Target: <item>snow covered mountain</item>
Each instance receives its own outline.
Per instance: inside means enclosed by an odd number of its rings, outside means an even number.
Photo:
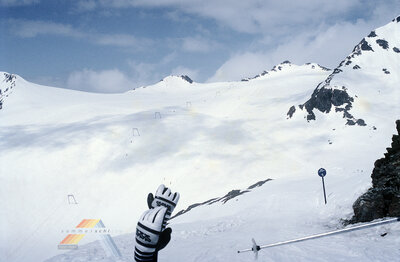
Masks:
[[[275,75],[277,73],[287,72],[287,71],[291,72],[294,70],[309,69],[313,69],[325,71],[329,71],[331,70],[327,68],[315,63],[307,63],[301,66],[294,65],[289,61],[287,60],[275,66],[269,71],[263,71],[262,73],[250,78],[245,78],[240,81],[248,81],[264,77],[267,77],[271,75]]]
[[[36,85],[17,76],[12,91],[5,99],[0,114],[0,226],[0,261],[7,261],[114,261],[106,256],[96,236],[88,235],[81,240],[79,250],[68,252],[56,248],[65,235],[65,230],[74,227],[83,219],[96,218],[102,220],[107,227],[113,229],[115,241],[124,257],[119,260],[129,261],[133,253],[134,232],[138,218],[146,208],[147,192],[153,192],[161,182],[182,194],[176,211],[187,209],[190,205],[215,200],[191,209],[170,221],[173,232],[171,243],[159,255],[159,261],[249,261],[252,254],[236,254],[237,250],[249,247],[252,236],[262,244],[289,239],[341,227],[340,220],[352,217],[352,204],[371,184],[370,174],[375,160],[382,156],[396,130],[394,123],[400,114],[399,77],[399,55],[393,47],[399,48],[400,23],[396,20],[374,31],[377,37],[367,37],[351,55],[333,72],[316,64],[296,65],[286,62],[248,81],[212,83],[203,84],[189,81],[186,77],[170,76],[154,85],[120,94],[95,94]],[[399,257],[400,225],[392,225],[350,234],[260,252],[259,261],[394,261]],[[328,170],[326,180],[328,204],[324,204],[320,179],[316,173],[321,166]],[[331,103],[330,110],[325,110],[313,101]],[[349,124],[349,120],[356,122],[362,118],[367,126]],[[291,105],[297,105],[288,120],[287,112]],[[387,41],[388,50],[381,47],[379,39]],[[375,51],[363,50],[364,41]],[[316,121],[304,121],[312,112]],[[339,103],[346,93],[350,102]],[[261,186],[249,186],[266,180]],[[71,194],[76,201],[68,201]]]
[[[398,113],[398,107],[400,100],[400,95],[398,87],[400,81],[398,72],[400,72],[400,36],[399,32],[400,22],[400,17],[397,17],[388,24],[371,32],[367,37],[363,38],[359,44],[355,46],[351,54],[346,57],[323,82],[320,83],[306,102],[297,106],[292,106],[287,114],[292,117],[296,110],[306,111],[306,120],[316,120],[315,110],[325,113],[335,112],[342,115],[346,120],[347,125],[358,125],[363,126],[367,124],[374,125],[375,121],[374,116],[369,116],[379,108],[384,107],[388,110],[394,110]],[[388,99],[393,96],[396,99]]]

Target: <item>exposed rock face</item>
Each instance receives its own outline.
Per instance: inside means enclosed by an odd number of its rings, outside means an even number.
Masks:
[[[16,76],[12,74],[6,73],[4,73],[4,75],[3,79],[0,83],[0,109],[2,109],[4,102],[4,98],[9,96],[8,95],[12,92],[11,91],[16,85]]]
[[[354,215],[349,223],[365,222],[384,217],[400,217],[400,120],[396,120],[397,135],[393,135],[391,147],[387,149],[387,153],[385,153],[385,157],[380,159],[375,162],[375,166],[371,176],[373,186],[364,194],[357,199],[353,205]]]
[[[180,77],[184,80],[190,83],[191,85],[193,82],[193,81],[189,76],[185,75],[181,75]]]
[[[376,39],[376,43],[384,49],[388,49],[389,47],[389,45],[387,41],[383,39],[378,39],[377,41]]]
[[[257,187],[259,187],[263,185],[267,182],[273,180],[271,179],[267,179],[258,182],[250,186],[245,190],[232,190],[222,197],[210,199],[204,202],[200,203],[196,203],[191,205],[186,209],[180,211],[175,215],[170,218],[172,219],[183,214],[188,212],[194,208],[205,205],[210,205],[218,202],[222,202],[224,204],[228,201],[241,195],[249,192],[253,189]]]
[[[374,51],[370,45],[365,39],[364,37],[360,43],[361,50],[366,51],[370,51],[374,52]]]
[[[284,61],[278,65],[276,65],[269,71],[275,71],[273,72],[281,71],[283,69],[282,65],[286,65],[291,66],[291,62],[287,60]],[[265,75],[269,74],[270,72],[264,70],[262,73],[257,75],[253,77],[241,79],[241,81],[246,82],[244,81],[249,81],[255,79],[256,79]]]
[[[296,110],[295,106],[294,106],[290,107],[290,108],[287,114],[289,118],[291,118],[295,112]]]
[[[390,34],[384,31],[378,31],[378,34],[374,29],[367,37],[362,39],[354,48],[351,53],[343,60],[323,82],[319,83],[309,99],[305,102],[301,104],[291,106],[287,113],[288,119],[298,112],[306,111],[305,117],[307,121],[316,120],[316,110],[323,113],[338,112],[343,115],[347,125],[367,126],[366,120],[354,116],[350,113],[353,106],[354,102],[358,97],[354,92],[350,92],[347,86],[343,86],[339,75],[343,75],[342,72],[350,73],[355,75],[360,73],[364,73],[366,69],[382,70],[383,74],[389,76],[394,73],[390,71],[391,67],[384,66],[379,69],[375,64],[364,63],[358,56],[375,57],[379,58],[381,56],[391,62],[392,58],[396,59],[397,54],[400,53],[400,49],[394,45],[398,44],[398,38],[391,39],[392,30]],[[377,51],[381,48],[389,52],[384,55]],[[393,20],[393,22],[399,22],[400,16]],[[348,71],[351,67],[354,71],[352,72]],[[393,34],[397,34],[397,31],[393,31]],[[387,59],[386,56],[394,56]],[[338,80],[340,81],[332,81],[333,79]]]
[[[344,105],[343,110],[336,110],[341,111],[347,112],[351,107],[351,103],[354,101],[352,97],[349,96],[345,90],[334,89],[328,89],[324,88],[314,90],[314,91],[311,97],[304,105],[304,106],[308,113],[307,120],[315,120],[315,115],[313,111],[314,109],[318,109],[320,111],[325,113],[329,113],[333,105],[334,106],[340,106]]]

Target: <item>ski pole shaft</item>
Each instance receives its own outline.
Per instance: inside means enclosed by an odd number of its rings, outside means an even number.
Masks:
[[[285,241],[259,246],[259,249],[261,249],[279,246],[289,244],[306,241],[307,240],[315,239],[338,234],[354,231],[367,228],[385,224],[396,222],[400,222],[400,217],[396,218],[393,218],[381,221],[374,222],[361,225],[347,228],[333,231],[305,237],[291,240]],[[245,252],[254,251],[254,250],[250,248],[250,249],[239,250],[238,253],[241,253]]]

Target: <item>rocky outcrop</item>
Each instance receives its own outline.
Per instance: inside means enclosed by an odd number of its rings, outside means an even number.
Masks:
[[[5,97],[8,97],[12,90],[16,85],[16,75],[11,74],[7,73],[3,73],[3,79],[0,83],[0,109],[2,109],[4,102]]]
[[[267,179],[258,182],[250,186],[245,190],[232,190],[222,197],[217,198],[213,198],[201,203],[196,203],[191,205],[185,209],[184,210],[180,210],[177,214],[171,217],[171,219],[186,213],[193,209],[194,208],[201,206],[210,205],[220,202],[220,203],[224,204],[228,201],[241,195],[246,193],[251,192],[251,190],[257,187],[259,187],[263,185],[267,182],[273,180],[271,179]]]
[[[357,97],[353,92],[348,92],[348,87],[338,83],[342,82],[339,76],[339,81],[332,81],[344,72],[356,75],[366,69],[375,69],[381,70],[373,63],[369,64],[367,63],[359,65],[360,61],[358,57],[362,55],[373,56],[381,60],[382,53],[375,52],[378,47],[388,51],[388,55],[397,56],[397,53],[400,53],[400,49],[395,46],[398,40],[396,38],[392,39],[390,34],[382,32],[371,31],[369,35],[361,40],[353,49],[351,53],[343,60],[340,63],[327,78],[316,87],[308,100],[301,104],[291,106],[287,114],[287,118],[292,118],[293,115],[305,110],[307,114],[305,117],[307,121],[316,120],[316,111],[328,114],[333,111],[342,114],[346,122],[346,125],[351,125],[366,126],[367,124],[365,120],[352,115],[351,111],[353,104]],[[384,74],[389,76],[393,73],[389,69],[385,67],[381,69]],[[393,22],[399,22],[400,16],[393,20]],[[391,39],[395,41],[390,42],[386,39]],[[392,33],[397,35],[397,30]],[[392,61],[392,56],[387,60]],[[375,39],[380,33],[379,39]],[[356,71],[349,71],[350,68]]]
[[[354,215],[349,223],[365,222],[384,217],[400,217],[400,120],[395,121],[398,134],[393,135],[391,147],[387,149],[387,153],[385,153],[385,157],[377,160],[371,176],[372,180],[372,187],[364,194],[357,199],[353,205]]]
[[[180,77],[184,80],[191,84],[193,83],[193,81],[189,76],[185,75],[181,75]]]

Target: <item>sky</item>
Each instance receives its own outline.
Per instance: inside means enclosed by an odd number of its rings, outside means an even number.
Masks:
[[[400,14],[400,0],[305,0],[299,1],[279,0],[74,0],[0,0],[0,70],[17,74],[32,82],[52,86],[92,92],[109,93],[123,92],[140,86],[154,84],[169,75],[187,75],[197,82],[235,81],[256,75],[286,60],[299,65],[309,62],[314,62],[330,68],[336,67],[344,57],[348,55],[356,44],[373,29],[384,25]]]

